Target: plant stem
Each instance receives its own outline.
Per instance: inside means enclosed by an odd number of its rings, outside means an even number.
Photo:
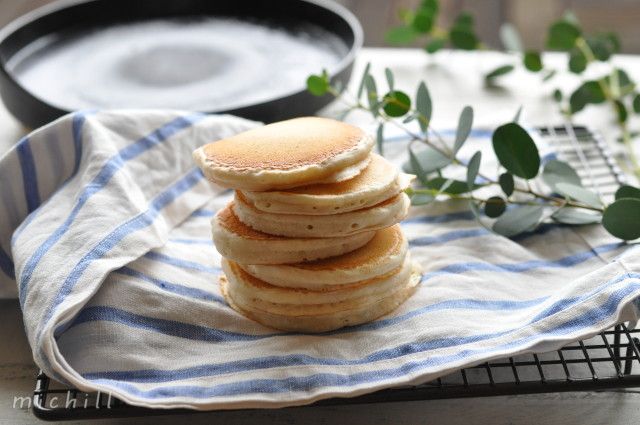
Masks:
[[[377,116],[386,122],[392,124],[407,134],[413,140],[420,141],[444,156],[451,160],[453,164],[465,166],[456,156],[454,152],[448,149],[446,143],[440,134],[427,122],[427,131],[431,131],[442,144],[446,148],[444,149],[436,145],[426,137],[422,137],[397,121],[382,112]],[[514,188],[514,192],[517,192],[530,195],[536,198],[544,200],[554,204],[556,206],[563,206],[587,209],[595,211],[602,212],[603,208],[597,208],[567,199],[563,197],[556,197],[544,195],[533,190],[527,180],[527,189],[518,188]],[[370,112],[369,108],[362,104],[359,99],[355,99],[355,103],[348,103],[335,89],[330,88],[329,92],[335,97],[339,98],[352,110],[358,109]],[[465,199],[486,202],[486,200],[479,199],[472,197],[460,197],[459,195],[443,192],[448,196],[455,199]],[[421,193],[437,195],[438,190],[428,189],[415,189],[414,193]],[[481,173],[477,174],[491,185],[499,185],[499,182]],[[532,205],[537,203],[530,201],[518,201],[510,199],[507,202],[514,204]],[[417,115],[419,119],[427,120],[414,109],[409,112]]]

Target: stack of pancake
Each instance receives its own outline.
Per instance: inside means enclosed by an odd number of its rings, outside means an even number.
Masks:
[[[213,242],[221,255],[224,274],[220,279],[222,291],[228,303],[239,312],[256,321],[277,329],[307,332],[321,332],[370,321],[393,310],[412,294],[419,280],[419,272],[407,253],[407,242],[398,224],[407,214],[410,202],[403,190],[410,184],[412,176],[401,173],[382,157],[371,153],[374,141],[357,127],[329,119],[305,117],[272,124],[203,146],[194,152],[194,159],[210,181],[235,190],[234,199],[213,218]]]

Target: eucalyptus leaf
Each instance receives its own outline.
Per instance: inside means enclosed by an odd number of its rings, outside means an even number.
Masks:
[[[540,159],[537,147],[530,135],[518,124],[513,122],[502,125],[495,130],[492,137],[493,147],[495,153],[501,165],[513,175],[527,179],[533,178],[538,174],[540,166]]]
[[[418,34],[413,27],[407,26],[398,26],[390,29],[385,35],[385,39],[388,43],[393,44],[407,44],[413,42],[417,38]]]
[[[419,120],[419,124],[422,132],[426,132],[429,124],[431,120],[432,112],[432,102],[429,91],[425,83],[426,82],[421,82],[418,87],[416,98],[416,110],[425,118]]]
[[[365,86],[365,82],[366,78],[369,74],[371,64],[372,63],[368,62],[365,67],[360,83],[358,87],[357,95],[357,99],[360,99],[364,90]]]
[[[601,200],[599,196],[595,193],[583,187],[573,184],[564,182],[560,182],[555,184],[555,188],[557,192],[563,195],[580,202],[584,204],[595,208],[599,208],[603,205]]]
[[[598,213],[586,212],[582,209],[570,207],[562,207],[552,214],[551,218],[558,222],[573,225],[582,225],[599,223],[602,219],[602,214]]]
[[[510,196],[514,193],[515,185],[514,179],[512,174],[506,172],[499,175],[499,184],[502,190],[508,198]]]
[[[427,172],[423,168],[419,160],[415,154],[410,145],[408,149],[409,155],[410,172],[415,175],[421,183],[421,184],[426,185],[428,180],[427,177]]]
[[[427,33],[432,30],[435,19],[435,12],[427,8],[420,8],[416,13],[413,20],[412,25],[413,29],[418,32],[423,33]]]
[[[640,94],[636,94],[633,98],[632,106],[635,113],[640,114]]]
[[[516,28],[512,24],[508,23],[504,23],[500,28],[500,37],[503,45],[507,51],[518,52],[523,51],[523,44],[520,36]]]
[[[477,151],[472,157],[468,164],[467,169],[467,186],[471,191],[475,186],[475,181],[479,172],[481,161],[482,155],[481,151]]]
[[[605,37],[596,36],[594,37],[588,37],[586,41],[594,56],[598,61],[607,61],[611,56],[613,52],[613,47]]]
[[[587,65],[587,59],[584,55],[581,50],[575,48],[570,51],[569,57],[569,61],[568,65],[569,69],[572,73],[580,74],[586,69]]]
[[[557,160],[549,160],[544,166],[542,174],[542,178],[544,181],[552,190],[557,191],[556,186],[559,183],[569,183],[578,186],[582,186],[581,180],[577,173],[568,163]]]
[[[557,102],[561,102],[563,98],[563,95],[561,90],[559,89],[555,89],[553,93],[553,99]]]
[[[550,70],[545,74],[545,75],[542,80],[544,82],[548,81],[556,75],[556,70],[554,69]]]
[[[616,200],[624,198],[631,198],[640,199],[640,189],[629,185],[623,185],[618,188],[615,194],[615,198]]]
[[[455,140],[453,148],[454,153],[457,153],[463,145],[466,140],[471,132],[473,124],[473,109],[469,106],[465,106],[462,111],[459,118],[456,134]]]
[[[307,89],[312,95],[317,96],[323,96],[328,92],[330,85],[328,76],[324,70],[322,75],[310,75],[307,79],[306,83],[307,85]]]
[[[410,153],[415,157],[424,173],[428,174],[441,169],[451,164],[451,159],[441,153],[430,147],[417,151],[410,149]],[[403,165],[403,170],[408,173],[415,174],[415,173],[410,161]],[[425,186],[426,179],[422,182]]]
[[[533,72],[537,72],[542,70],[543,68],[542,60],[539,52],[535,51],[528,51],[524,54],[523,61],[526,69]]]
[[[624,240],[633,240],[640,237],[640,220],[637,218],[640,217],[640,199],[632,198],[623,198],[615,201],[606,208],[603,215],[602,224],[607,231],[614,236]]]
[[[392,72],[389,68],[385,68],[385,75],[389,89],[389,90],[393,92],[394,90],[394,76]]]
[[[485,78],[485,84],[490,85],[494,84],[495,79],[500,76],[507,74],[513,71],[515,67],[509,64],[507,65],[503,65],[496,68],[491,71],[485,75],[484,80]]]
[[[466,181],[457,180],[453,179],[449,179],[442,177],[437,177],[428,181],[425,187],[431,189],[437,190],[443,193],[452,194],[454,195],[466,193],[470,191],[470,189]],[[474,190],[482,186],[475,183],[471,190]],[[447,187],[444,185],[448,183]]]
[[[403,116],[409,112],[411,107],[411,100],[407,94],[403,92],[395,90],[387,93],[383,98],[383,109],[386,114],[390,117],[398,117]]]
[[[433,38],[426,44],[425,49],[428,53],[432,54],[440,50],[445,46],[446,42],[447,41],[441,38]]]
[[[564,50],[569,50],[575,45],[576,41],[581,34],[580,29],[575,24],[564,20],[553,23],[549,29],[547,41],[547,47],[551,49]]]
[[[492,218],[496,218],[500,216],[505,212],[506,208],[506,204],[505,200],[501,197],[497,196],[493,196],[488,199],[485,204],[485,213],[488,217]]]
[[[504,236],[510,237],[531,229],[539,223],[543,213],[544,207],[540,205],[525,205],[513,208],[507,211],[498,218],[494,223],[492,228],[497,233]]]
[[[571,107],[571,111],[575,113],[583,109],[588,104],[596,104],[603,103],[606,99],[605,95],[600,84],[596,81],[586,81],[571,94],[569,101]]]
[[[626,122],[628,118],[628,114],[626,106],[619,100],[615,100],[614,105],[616,112],[617,119],[619,123],[624,123]]]
[[[378,116],[379,112],[379,106],[377,90],[375,79],[370,75],[365,75],[365,85],[367,92],[367,96],[369,108],[371,112],[374,116]]]
[[[384,124],[380,123],[377,129],[376,134],[376,142],[379,154],[384,157],[384,150],[383,146],[384,142]]]

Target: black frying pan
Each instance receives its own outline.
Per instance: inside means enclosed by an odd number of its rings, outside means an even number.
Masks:
[[[56,2],[19,18],[0,31],[0,94],[8,110],[28,127],[36,128],[76,109],[147,107],[190,109],[214,113],[226,112],[253,119],[270,122],[292,117],[312,114],[332,100],[329,96],[315,97],[305,91],[306,74],[326,68],[334,81],[348,83],[355,55],[362,43],[362,30],[356,18],[343,7],[326,0],[84,0]]]

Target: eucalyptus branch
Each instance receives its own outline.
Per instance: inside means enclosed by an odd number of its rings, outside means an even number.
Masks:
[[[385,70],[389,91],[381,96],[367,64],[356,96],[331,85],[327,71],[309,77],[307,81],[308,90],[317,96],[332,95],[346,105],[346,112],[360,110],[369,112],[378,123],[377,140],[378,149],[383,155],[384,125],[393,125],[405,133],[410,141],[408,148],[409,159],[403,167],[405,171],[417,175],[419,184],[406,190],[414,205],[426,205],[442,197],[467,201],[475,215],[480,219],[480,209],[489,219],[494,219],[492,230],[508,237],[531,229],[547,218],[569,225],[600,223],[613,235],[626,240],[640,238],[640,222],[636,218],[640,213],[640,189],[625,185],[620,188],[613,203],[605,205],[599,195],[584,187],[576,171],[567,163],[557,160],[551,160],[542,165],[535,141],[517,122],[518,113],[515,120],[497,127],[492,136],[493,149],[503,172],[497,179],[479,172],[483,154],[478,150],[468,162],[460,159],[459,152],[470,135],[473,122],[473,108],[465,107],[460,116],[453,144],[433,128],[431,122],[432,106],[428,88],[424,82],[419,84],[414,101],[410,96],[394,87],[394,76],[390,69]],[[445,176],[451,166],[466,168],[466,181],[458,180]],[[539,177],[550,188],[550,193],[543,193],[533,188],[531,181]],[[494,195],[481,197],[478,190],[488,188]],[[409,122],[416,122],[420,128],[419,133],[408,126]],[[418,151],[413,150],[417,142],[425,148]],[[524,181],[524,185],[516,185],[516,178]],[[483,183],[476,183],[479,177],[483,179]],[[362,102],[363,93],[367,103]],[[516,192],[522,197],[513,197]],[[499,189],[499,193],[490,188]]]

